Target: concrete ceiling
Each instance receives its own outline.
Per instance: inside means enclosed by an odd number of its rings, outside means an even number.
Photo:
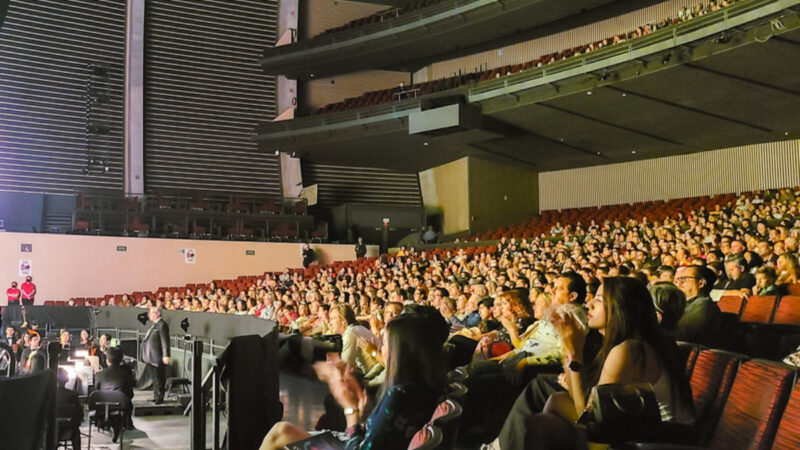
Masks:
[[[489,127],[432,137],[409,135],[407,119],[396,119],[386,124],[357,127],[311,140],[298,139],[279,143],[281,151],[294,151],[312,161],[342,165],[382,167],[407,172],[420,171],[469,155],[543,171],[598,165],[695,152],[748,144],[800,138],[800,29],[772,37],[764,43],[753,43],[683,64],[675,63],[650,73],[533,103],[510,107],[483,104],[484,118],[505,126],[505,131],[493,131],[504,127]],[[268,151],[279,144],[266,142],[261,147]]]

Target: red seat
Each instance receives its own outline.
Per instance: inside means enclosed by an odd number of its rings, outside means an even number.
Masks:
[[[703,443],[708,439],[722,411],[725,401],[734,379],[739,364],[746,356],[734,353],[716,350],[702,350],[697,357],[690,379],[690,383],[697,422],[697,428],[700,434],[698,442]]]
[[[685,362],[685,373],[688,379],[690,378],[701,349],[699,345],[687,342],[678,342],[678,347],[681,354]]]
[[[745,306],[740,318],[740,322],[753,323],[769,323],[773,315],[777,302],[777,297],[773,296],[750,296],[745,304]]]
[[[754,449],[769,448],[776,433],[784,404],[787,400],[795,377],[795,369],[780,363],[763,360],[754,360],[743,363],[739,369],[728,397],[722,414],[709,446],[714,449]]]
[[[800,325],[800,296],[788,295],[782,297],[776,309],[772,322],[773,324],[788,325]]]
[[[743,297],[733,296],[722,296],[717,304],[721,312],[733,313],[739,316],[742,314],[742,310],[745,303]]]
[[[772,448],[775,450],[795,450],[800,448],[800,381],[798,381],[793,390],[780,420]]]
[[[789,295],[796,296],[800,296],[800,284],[786,284],[786,289]]]

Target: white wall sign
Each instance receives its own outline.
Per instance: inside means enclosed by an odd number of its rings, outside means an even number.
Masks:
[[[22,277],[32,275],[32,264],[31,260],[27,260],[23,259],[19,261],[19,276]]]

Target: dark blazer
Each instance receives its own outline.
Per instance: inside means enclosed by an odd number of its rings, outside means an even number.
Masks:
[[[148,331],[142,343],[142,347],[141,358],[143,362],[154,366],[158,366],[162,364],[162,357],[170,357],[169,334],[169,328],[165,320],[159,319]]]
[[[103,391],[120,391],[130,398],[134,395],[133,391],[134,381],[132,371],[126,366],[111,366],[96,374],[95,380],[96,390]]]

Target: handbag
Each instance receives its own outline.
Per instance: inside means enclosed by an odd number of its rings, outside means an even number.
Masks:
[[[590,393],[589,403],[595,423],[599,425],[611,425],[652,424],[661,422],[661,414],[659,404],[651,384],[647,383],[638,383],[634,384],[606,384],[594,386]]]

